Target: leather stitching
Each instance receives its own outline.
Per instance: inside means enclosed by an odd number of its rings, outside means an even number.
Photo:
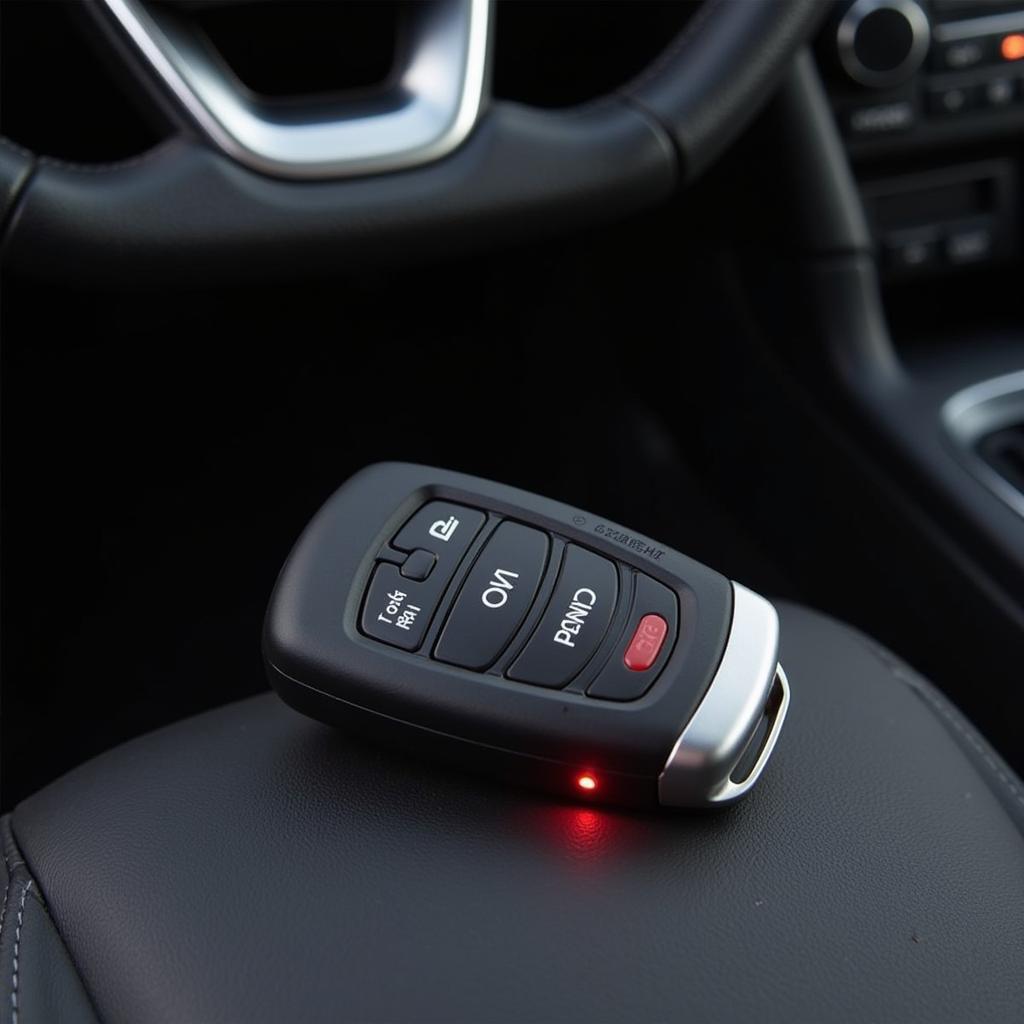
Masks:
[[[6,853],[2,853],[2,857],[7,875],[7,879],[4,892],[2,904],[0,907],[0,940],[1,942],[4,928],[10,888],[13,881],[13,877],[14,869],[24,864],[24,860],[18,860],[12,865],[9,861]]]
[[[13,952],[12,983],[12,992],[11,999],[12,1009],[11,1018],[12,1024],[17,1024],[18,1016],[18,982],[20,941],[23,922],[25,904],[28,893],[33,884],[33,880],[29,880],[22,891],[19,907]]]
[[[1024,793],[1021,789],[1000,766],[987,744],[972,730],[965,724],[961,716],[943,699],[920,684],[905,672],[900,665],[889,658],[873,645],[868,645],[896,679],[910,688],[927,702],[932,708],[944,717],[978,754],[986,766],[1005,787],[1012,799],[1024,807]]]
[[[918,688],[917,692],[927,700],[935,710],[942,714],[979,754],[984,762],[1004,785],[1014,799],[1024,807],[1024,793],[999,766],[986,747],[974,732],[965,726],[958,715],[954,714],[950,708],[931,694],[925,692]]]
[[[3,931],[5,920],[11,881],[11,877],[8,873],[7,884],[6,882],[3,898],[2,907],[0,907],[0,940],[2,940]]]
[[[72,971],[80,986],[82,994],[92,1013],[92,1020],[99,1022],[101,1018],[92,995],[87,988],[80,968],[56,921],[49,913],[41,888],[32,876],[13,831],[13,817],[9,814],[0,819],[0,825],[5,843],[17,859],[9,863],[6,851],[0,851],[9,869],[24,866],[28,879],[21,893],[13,954],[11,981],[12,988],[11,1007],[11,1024],[17,1024],[19,1012],[18,999],[18,987],[20,983],[20,942],[25,908],[29,892],[43,913],[43,927],[51,929],[66,952]],[[13,884],[13,872],[9,871],[8,886]]]

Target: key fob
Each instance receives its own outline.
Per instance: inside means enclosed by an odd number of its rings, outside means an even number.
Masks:
[[[778,660],[778,614],[767,600],[678,552],[603,518],[520,490],[459,473],[390,462],[367,467],[335,492],[300,536],[277,581],[266,616],[263,650],[270,681],[287,703],[311,716],[510,780],[581,799],[631,805],[676,807],[726,804],[744,795],[759,778],[778,737],[789,702],[788,684]]]

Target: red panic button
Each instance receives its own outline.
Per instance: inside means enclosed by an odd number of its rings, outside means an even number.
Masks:
[[[659,654],[668,633],[668,624],[661,616],[654,614],[646,614],[640,621],[624,655],[624,663],[630,670],[640,672],[645,671],[653,665]]]

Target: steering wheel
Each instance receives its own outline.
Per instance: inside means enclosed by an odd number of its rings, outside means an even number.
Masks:
[[[415,260],[495,241],[512,241],[616,218],[661,201],[708,168],[755,114],[825,10],[820,0],[706,0],[655,63],[616,92],[579,107],[551,111],[488,98],[491,15],[488,0],[436,0],[420,5],[404,61],[385,96],[282,111],[256,99],[188,29],[182,5],[139,0],[99,0],[88,7],[127,66],[163,107],[174,128],[170,138],[137,158],[107,165],[76,165],[37,156],[0,139],[0,217],[6,224],[4,261],[37,276],[98,282],[135,280],[177,281],[299,274],[373,263]]]

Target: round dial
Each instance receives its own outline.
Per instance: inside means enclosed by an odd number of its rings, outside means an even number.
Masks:
[[[927,16],[915,0],[856,0],[843,16],[837,29],[837,43],[839,59],[846,73],[860,85],[878,88],[892,87],[906,81],[920,66],[927,52],[930,39],[930,28]]]

